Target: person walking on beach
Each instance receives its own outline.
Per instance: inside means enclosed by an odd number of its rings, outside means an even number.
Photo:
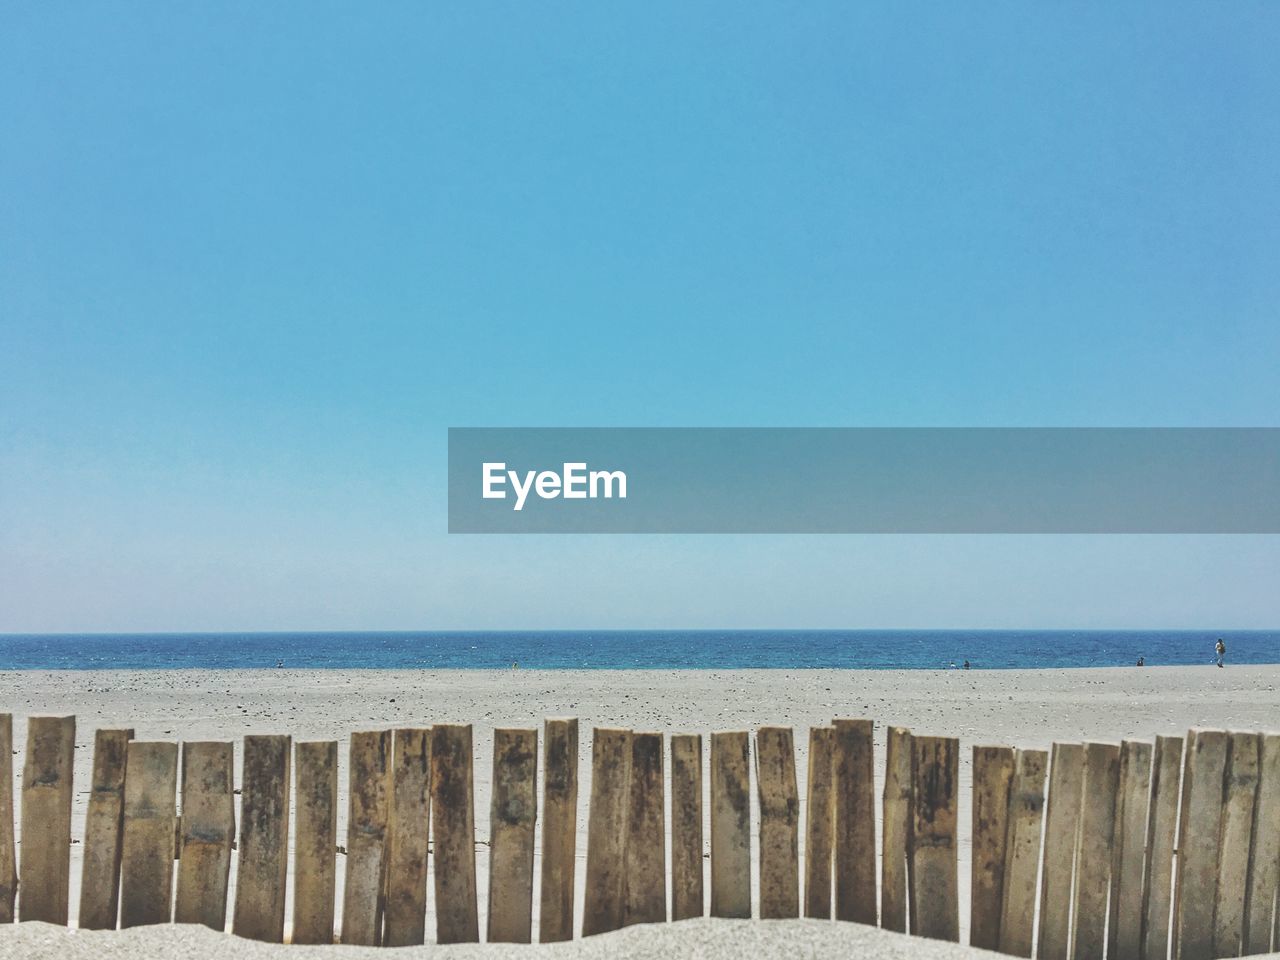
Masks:
[[[1215,646],[1216,660],[1217,667],[1222,668],[1224,667],[1224,659],[1226,651],[1226,647],[1222,638],[1218,638]]]

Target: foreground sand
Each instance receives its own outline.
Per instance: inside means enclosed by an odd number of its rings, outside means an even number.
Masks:
[[[445,957],[449,960],[487,960],[536,957],[548,960],[672,960],[677,957],[695,957],[710,960],[739,960],[747,957],[816,960],[845,960],[854,956],[884,960],[957,960],[998,955],[965,947],[911,938],[863,926],[807,921],[742,922],[710,919],[633,928],[570,943],[528,946],[495,945],[401,948],[391,954],[397,958]],[[109,934],[68,931],[34,922],[0,932],[0,958],[7,960],[131,960],[142,957],[161,957],[171,960],[312,960],[336,957],[385,958],[389,955],[382,948],[348,947],[335,954],[334,948],[268,945],[250,942],[197,927],[138,928]]]
[[[967,903],[969,750],[975,743],[1046,747],[1054,740],[1148,738],[1157,733],[1182,734],[1191,726],[1243,729],[1280,729],[1280,666],[1028,671],[214,671],[0,672],[0,710],[15,717],[15,767],[20,785],[27,714],[74,713],[78,719],[73,837],[82,837],[95,727],[132,725],[140,739],[236,739],[247,733],[290,733],[297,739],[344,739],[353,730],[446,721],[475,723],[477,856],[484,923],[492,728],[499,726],[535,726],[546,716],[578,716],[582,723],[578,895],[582,886],[591,726],[622,726],[671,732],[749,729],[766,724],[787,724],[797,728],[799,790],[804,797],[806,727],[840,716],[874,717],[881,751],[886,725],[905,725],[917,732],[961,737],[961,903]],[[839,932],[813,932],[815,956],[849,950],[849,929],[839,924]],[[166,956],[208,955],[203,942],[187,939],[164,949]],[[78,900],[79,845],[73,847],[72,913]],[[26,927],[18,956],[36,956],[32,927]],[[688,940],[686,956],[702,934],[691,928],[669,936]],[[345,755],[342,808],[338,835],[345,836]],[[791,938],[772,925],[775,932],[734,935]],[[655,939],[654,955],[672,948]],[[78,950],[90,941],[69,937]],[[6,933],[0,942],[18,948]]]

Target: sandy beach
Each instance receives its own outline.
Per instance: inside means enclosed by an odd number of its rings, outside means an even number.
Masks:
[[[740,960],[744,958],[802,958],[806,960],[846,960],[852,956],[881,960],[955,960],[998,956],[989,952],[937,941],[927,941],[861,925],[807,920],[754,922],[702,919],[673,924],[638,926],[569,943],[523,946],[500,944],[433,946],[398,948],[393,955],[398,958],[446,957],[450,960],[515,960],[524,956],[549,960],[671,960],[677,956],[705,960]],[[383,948],[348,946],[336,953],[332,947],[273,945],[238,939],[195,926],[146,927],[108,933],[69,931],[33,922],[4,932],[0,939],[0,957],[15,960],[135,960],[139,957],[162,957],[168,960],[316,960],[337,957],[371,960],[388,956]]]
[[[755,728],[767,724],[791,725],[797,729],[797,773],[804,798],[806,728],[839,717],[870,717],[876,720],[879,750],[888,724],[904,725],[919,733],[959,736],[962,743],[960,872],[963,938],[968,884],[969,752],[975,743],[1046,747],[1055,740],[1109,739],[1184,733],[1191,726],[1243,729],[1280,729],[1280,666],[1092,669],[1049,671],[371,671],[104,671],[12,672],[0,674],[0,712],[14,713],[16,787],[19,791],[28,714],[71,713],[78,717],[73,838],[82,836],[95,728],[132,725],[140,739],[237,739],[248,733],[290,733],[297,739],[344,739],[354,730],[468,721],[475,725],[477,859],[483,930],[492,729],[505,726],[538,726],[548,715],[580,718],[579,899],[584,868],[591,727],[621,726],[672,733]],[[79,845],[73,846],[71,909],[78,903]],[[345,836],[345,749],[343,759],[339,836]],[[9,947],[34,956],[32,942],[7,940]],[[191,955],[209,953],[193,941]],[[67,940],[84,946],[79,934]]]

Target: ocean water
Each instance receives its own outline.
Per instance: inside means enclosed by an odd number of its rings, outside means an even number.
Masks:
[[[491,668],[574,669],[716,669],[777,668],[944,669],[968,659],[974,669],[1130,666],[1142,655],[1148,665],[1208,665],[1218,636],[1227,642],[1227,664],[1280,663],[1280,631],[991,631],[969,630],[665,630],[661,631],[570,631],[154,634],[0,635],[0,670],[39,669],[83,669],[286,668]]]

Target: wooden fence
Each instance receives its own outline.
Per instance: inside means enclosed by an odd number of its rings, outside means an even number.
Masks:
[[[286,939],[285,882],[293,874],[292,942],[403,945],[424,942],[430,857],[438,943],[479,941],[471,728],[462,724],[354,733],[349,742],[348,828],[343,848],[337,835],[338,743],[293,743],[288,735],[244,737],[238,833],[231,742],[139,742],[128,729],[96,731],[78,916],[84,929],[186,921],[225,929],[233,855],[237,867],[231,932],[267,942]],[[702,916],[838,919],[952,941],[959,939],[959,742],[892,727],[887,731],[879,850],[876,843],[875,744],[870,720],[841,720],[809,731],[804,885],[800,871],[800,809],[793,731],[781,726],[743,732],[712,733],[706,759],[701,736],[594,730],[581,933],[588,936],[634,924]],[[1195,960],[1260,953],[1278,946],[1280,855],[1280,735],[1193,729],[1184,739],[1053,745],[1052,752],[981,746],[972,748],[970,943],[1011,955],[1059,960]],[[540,751],[536,729],[497,729],[493,734],[487,941],[531,942],[535,886],[539,896],[538,941],[562,941],[574,936],[578,781],[578,721],[546,720]],[[74,717],[30,717],[22,780],[20,865],[15,858],[11,716],[0,715],[0,918],[68,923]],[[335,932],[335,890],[340,851],[346,869],[340,930]],[[751,782],[755,781],[758,864],[753,872]],[[535,884],[535,836],[541,811],[541,871]],[[711,836],[702,836],[706,803]]]

